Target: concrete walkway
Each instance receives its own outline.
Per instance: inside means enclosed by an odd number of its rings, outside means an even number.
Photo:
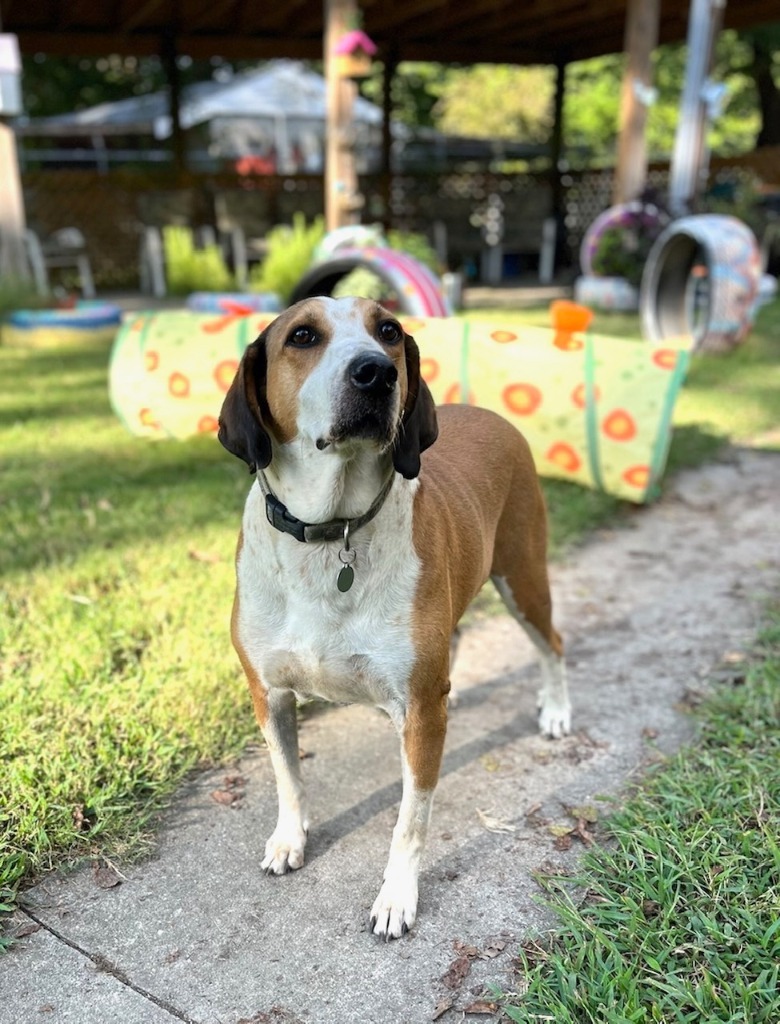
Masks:
[[[283,878],[266,878],[259,870],[262,847],[276,817],[271,767],[263,749],[250,752],[233,768],[201,774],[185,788],[164,820],[154,857],[141,864],[119,865],[121,880],[109,869],[51,875],[24,895],[27,912],[17,913],[13,928],[25,935],[0,962],[0,1024],[172,1024],[421,1024],[426,1021],[495,1020],[488,982],[511,992],[521,987],[514,956],[523,938],[554,926],[533,875],[573,870],[590,832],[599,837],[599,823],[580,822],[580,832],[562,836],[549,826],[575,827],[586,803],[601,814],[646,765],[692,737],[692,722],[685,713],[725,655],[749,646],[760,620],[762,601],[778,587],[780,454],[738,450],[727,461],[680,476],[661,504],[632,514],[625,528],[600,534],[553,571],[559,626],[567,639],[576,733],[560,743],[542,741],[535,733],[534,698],[538,679],[529,646],[514,623],[501,616],[468,629],[454,677],[462,695],[451,717],[444,768],[421,883],[420,917],[411,934],[387,945],[368,934],[367,915],[379,885],[400,793],[396,739],[382,715],[364,708],[315,709],[302,721],[301,738],[314,818],[305,869]]]

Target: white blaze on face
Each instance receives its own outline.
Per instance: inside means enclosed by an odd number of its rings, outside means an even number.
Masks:
[[[340,407],[349,389],[347,369],[353,359],[362,354],[376,354],[387,356],[386,349],[369,333],[364,320],[365,308],[350,298],[336,299],[322,298],[324,312],[329,324],[329,338],[325,352],[300,389],[297,422],[299,436],[315,442],[319,439],[328,439],[334,425],[338,420]],[[396,418],[400,407],[400,397],[396,387],[394,414]]]

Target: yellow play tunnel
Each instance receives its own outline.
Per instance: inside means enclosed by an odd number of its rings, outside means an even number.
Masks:
[[[417,339],[421,354],[421,371],[438,404],[465,401],[494,410],[515,424],[529,440],[540,474],[565,479],[604,490],[637,503],[653,496],[664,470],[671,435],[673,406],[687,367],[689,339],[653,347],[645,343],[591,335],[585,328],[588,316],[557,316],[554,330],[455,318],[401,318],[405,329]],[[216,430],[219,410],[245,347],[273,320],[273,314],[198,314],[183,310],[141,314],[126,322],[116,340],[110,367],[110,396],[116,413],[133,433],[144,436],[181,438]],[[578,308],[566,303],[565,314]]]

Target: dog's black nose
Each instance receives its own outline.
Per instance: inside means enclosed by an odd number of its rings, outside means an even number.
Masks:
[[[356,388],[369,394],[379,396],[392,392],[398,377],[398,372],[392,361],[381,353],[368,353],[357,356],[348,366],[348,375],[351,382]]]

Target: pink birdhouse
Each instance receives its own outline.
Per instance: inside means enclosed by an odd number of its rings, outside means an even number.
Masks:
[[[340,75],[347,78],[358,79],[367,77],[370,73],[372,58],[377,53],[377,46],[362,29],[352,29],[344,34],[334,48],[334,55],[337,59],[338,68]]]

